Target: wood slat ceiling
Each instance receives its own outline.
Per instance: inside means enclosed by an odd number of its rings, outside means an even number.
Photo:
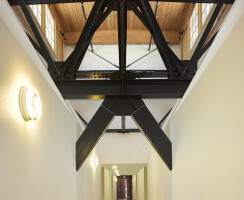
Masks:
[[[192,7],[193,4],[187,3],[160,2],[158,12],[157,19],[162,31],[166,31],[168,32],[172,31],[174,35],[178,35],[173,43],[179,43],[179,34],[182,30],[182,26],[187,18],[187,14]],[[86,22],[83,16],[81,4],[78,3],[66,4],[55,4],[55,9],[61,24],[65,35],[69,35],[72,33],[79,34],[83,29]],[[99,31],[103,31],[103,34],[107,30],[112,30],[117,31],[118,26],[117,23],[117,12],[113,11],[109,16],[104,22],[98,30]],[[132,11],[128,11],[127,26],[128,30],[143,30],[148,31],[145,27],[135,15]],[[84,3],[84,7],[87,19],[94,4],[94,3]],[[154,12],[156,7],[156,2],[150,2],[151,6]],[[133,43],[143,43],[141,40],[140,41],[136,41]],[[66,44],[69,44],[69,41],[66,41]],[[144,43],[148,43],[148,40],[144,42]]]

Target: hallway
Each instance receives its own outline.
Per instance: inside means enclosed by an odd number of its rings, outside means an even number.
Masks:
[[[244,105],[244,59],[244,1],[236,0],[222,24],[217,36],[209,49],[198,62],[198,70],[182,98],[175,98],[185,89],[185,85],[178,86],[180,80],[155,79],[151,77],[145,77],[141,71],[166,70],[166,66],[155,44],[151,46],[152,50],[149,55],[129,67],[139,78],[132,80],[123,80],[124,85],[119,85],[119,91],[131,92],[131,90],[144,93],[139,97],[135,95],[116,95],[118,80],[106,78],[86,82],[87,77],[79,78],[85,74],[76,72],[77,80],[63,76],[68,79],[55,81],[44,57],[36,51],[26,34],[24,26],[7,0],[1,0],[0,5],[0,149],[0,200],[170,200],[243,200],[244,170]],[[93,44],[94,50],[100,57],[88,50],[81,65],[82,71],[103,70],[113,72],[115,66],[120,65],[119,48],[113,44]],[[127,62],[131,63],[148,54],[148,44],[128,44],[127,49]],[[76,46],[62,44],[63,60],[68,60]],[[181,43],[169,44],[170,49],[177,57],[181,57],[184,41]],[[89,85],[94,91],[108,89],[113,95],[95,94],[91,95],[87,89]],[[158,90],[164,92],[164,98],[146,95]],[[172,145],[169,149],[166,143],[161,143],[169,140]],[[170,2],[162,1],[160,5],[168,6]],[[75,11],[76,7],[64,12]],[[57,28],[54,33],[61,35]],[[68,86],[77,85],[71,90]],[[106,80],[114,83],[107,85]],[[51,5],[49,10],[56,10]],[[79,81],[84,83],[81,88]],[[75,5],[80,7],[80,1]],[[55,21],[55,26],[61,25]],[[55,60],[55,65],[61,61]],[[168,88],[161,83],[167,83]],[[48,8],[43,5],[41,9]],[[81,144],[77,141],[81,138]]]

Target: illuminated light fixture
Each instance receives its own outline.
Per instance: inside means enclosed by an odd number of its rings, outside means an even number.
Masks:
[[[112,166],[113,171],[114,170],[117,169],[117,166]]]
[[[19,104],[21,113],[23,117],[26,121],[33,120],[37,120],[40,118],[41,114],[41,103],[39,95],[37,91],[33,88],[28,88],[23,86],[23,87],[20,88],[19,97]]]
[[[117,172],[118,174],[118,170],[114,170],[116,174]]]
[[[93,168],[98,167],[98,159],[94,154],[91,159],[91,164]]]

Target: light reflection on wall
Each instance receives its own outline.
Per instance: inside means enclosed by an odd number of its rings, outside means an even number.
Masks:
[[[96,153],[94,153],[91,158],[90,163],[91,161],[91,165],[94,171],[98,166],[98,157],[94,154]]]

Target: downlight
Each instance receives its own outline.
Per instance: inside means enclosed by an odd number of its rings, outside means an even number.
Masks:
[[[40,118],[41,114],[41,103],[39,95],[37,91],[33,88],[28,88],[24,86],[20,88],[19,97],[19,104],[21,113],[23,117],[26,121],[34,120],[38,120]]]

